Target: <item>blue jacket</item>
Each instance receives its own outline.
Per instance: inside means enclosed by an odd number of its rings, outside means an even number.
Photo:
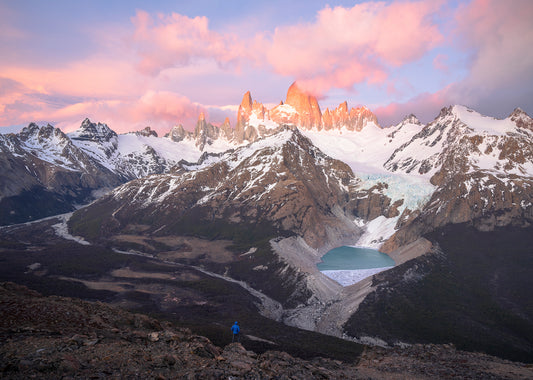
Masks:
[[[233,334],[238,334],[240,331],[240,327],[239,327],[237,322],[235,322],[235,323],[231,328],[231,332],[232,330]]]

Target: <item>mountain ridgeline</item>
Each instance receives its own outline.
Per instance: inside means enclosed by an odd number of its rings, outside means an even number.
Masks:
[[[178,264],[204,268],[220,277],[245,283],[264,297],[260,310],[263,315],[289,325],[361,341],[376,339],[387,343],[452,342],[460,347],[521,360],[533,354],[533,314],[528,297],[504,290],[525,288],[532,269],[526,265],[520,275],[512,279],[502,258],[506,245],[495,245],[479,269],[469,256],[483,257],[481,250],[471,250],[473,242],[461,240],[496,234],[499,241],[511,244],[514,235],[523,241],[533,221],[533,119],[517,107],[506,119],[495,119],[458,105],[443,108],[434,120],[424,126],[413,114],[394,127],[381,128],[375,115],[365,107],[349,109],[346,102],[322,112],[316,98],[291,85],[285,101],[269,110],[246,93],[239,107],[235,129],[227,121],[215,127],[201,114],[193,132],[176,125],[162,138],[148,127],[140,132],[118,135],[106,125],[85,120],[77,131],[65,134],[55,127],[31,124],[18,134],[0,135],[1,183],[1,224],[12,224],[75,209],[78,205],[95,198],[95,191],[108,190],[106,195],[73,213],[68,222],[69,232],[97,245]],[[315,265],[330,248],[346,244],[370,246],[390,254],[398,266],[369,280],[345,288],[318,272]],[[439,300],[452,317],[478,323],[478,333],[487,334],[478,342],[469,334],[450,334],[451,326],[431,327],[431,316],[414,318],[416,312],[430,306],[439,321],[446,320],[447,311],[439,308]],[[531,252],[522,245],[508,256],[519,262],[529,263]],[[471,301],[486,281],[491,284],[479,303]],[[489,323],[509,325],[518,320],[520,328],[490,329]],[[471,314],[449,306],[454,303],[475,306]],[[502,317],[497,321],[479,317],[493,309]],[[412,326],[413,321],[426,330],[401,329],[402,323]],[[401,308],[398,299],[418,306]],[[467,331],[467,322],[458,324],[460,331]],[[391,304],[390,314],[379,314]],[[450,293],[438,293],[438,285]],[[474,265],[467,272],[462,265]]]

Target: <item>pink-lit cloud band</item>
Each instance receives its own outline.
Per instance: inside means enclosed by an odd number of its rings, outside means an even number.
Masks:
[[[191,129],[200,112],[205,112],[213,123],[221,123],[227,115],[234,121],[236,107],[245,91],[250,90],[264,103],[279,103],[292,81],[297,80],[301,87],[319,97],[323,106],[336,106],[343,96],[352,105],[364,104],[375,110],[382,126],[397,122],[406,114],[414,113],[426,121],[436,115],[441,107],[458,102],[495,116],[502,116],[518,105],[531,113],[533,109],[533,26],[533,2],[526,0],[475,0],[462,2],[428,1],[403,1],[359,2],[351,6],[318,7],[311,18],[258,24],[256,29],[243,17],[242,24],[228,23],[202,15],[187,15],[180,12],[179,6],[169,13],[135,9],[104,25],[84,25],[79,43],[88,46],[82,53],[56,59],[52,56],[28,58],[27,53],[39,39],[38,34],[11,20],[23,11],[8,3],[0,6],[0,55],[7,58],[0,60],[0,127],[26,124],[32,121],[49,121],[67,130],[75,129],[85,117],[108,123],[116,131],[130,131],[150,125],[160,132],[167,132],[172,125],[181,123]],[[39,33],[47,33],[44,26]]]

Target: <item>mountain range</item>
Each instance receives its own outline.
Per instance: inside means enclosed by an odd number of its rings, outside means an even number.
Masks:
[[[346,102],[322,112],[316,98],[291,85],[285,101],[269,110],[246,93],[239,107],[235,129],[227,119],[220,127],[211,125],[201,113],[193,132],[176,125],[162,138],[148,127],[142,131],[118,135],[105,124],[84,120],[79,129],[67,134],[52,126],[30,125],[17,134],[0,135],[1,183],[1,225],[22,222],[77,209],[79,205],[99,198],[88,206],[80,208],[68,220],[69,232],[92,244],[202,268],[214,274],[245,283],[263,296],[261,311],[265,316],[297,327],[361,341],[374,338],[386,343],[416,341],[416,333],[400,335],[398,326],[383,328],[384,334],[369,327],[373,321],[361,316],[361,309],[378,321],[385,302],[393,291],[400,292],[395,299],[408,299],[429,285],[424,280],[446,268],[456,277],[457,263],[446,247],[458,238],[493,233],[509,245],[511,236],[523,236],[533,223],[533,119],[518,108],[503,120],[484,116],[462,105],[444,107],[434,120],[424,126],[414,115],[407,115],[400,124],[383,129],[374,114],[365,107],[349,109]],[[396,268],[346,288],[321,274],[315,267],[321,256],[331,248],[346,244],[377,248],[390,254],[397,264]],[[533,316],[528,297],[500,293],[502,289],[523,287],[490,265],[483,274],[493,285],[486,299],[496,299],[492,309],[513,310],[513,318],[530,327]],[[190,238],[205,242],[232,242],[231,253],[212,248],[199,252]],[[521,359],[533,351],[533,339],[526,331],[526,341],[520,341],[513,357]],[[497,332],[511,342],[528,329]],[[464,256],[473,247],[465,242],[454,245]],[[462,284],[477,289],[470,275],[461,276]],[[481,348],[458,338],[453,342],[473,350]],[[396,321],[407,317],[400,305]],[[451,286],[447,276],[437,278],[446,286]],[[492,350],[492,337],[482,349]],[[456,297],[474,297],[468,291]],[[422,337],[430,342],[437,333]],[[478,313],[486,313],[485,302]],[[440,233],[450,237],[443,241]]]
[[[219,127],[209,124],[202,113],[193,132],[186,131],[182,126],[173,127],[165,137],[160,137],[148,127],[141,131],[118,135],[105,124],[84,120],[79,129],[67,134],[49,125],[40,127],[33,123],[17,134],[0,135],[0,151],[2,161],[1,224],[26,221],[71,210],[77,205],[89,202],[94,191],[112,188],[122,183],[155,174],[167,174],[178,171],[193,171],[194,165],[184,166],[184,162],[195,163],[203,168],[206,162],[226,161],[229,156],[221,153],[279,134],[273,140],[288,139],[288,129],[297,130],[298,140],[309,139],[298,150],[318,149],[323,153],[348,165],[360,196],[348,195],[352,209],[345,216],[369,220],[389,215],[393,202],[401,224],[412,224],[411,230],[396,234],[383,249],[391,250],[438,226],[481,218],[478,222],[484,224],[483,228],[532,219],[531,192],[527,190],[531,184],[533,150],[532,146],[533,120],[518,108],[504,121],[483,116],[465,107],[455,106],[444,108],[435,120],[423,126],[414,115],[409,115],[398,125],[387,128],[380,127],[374,114],[364,107],[349,110],[346,101],[333,110],[321,112],[316,98],[304,93],[294,83],[288,90],[285,102],[269,110],[246,93],[239,108],[236,128],[232,128],[228,120]],[[279,180],[279,168],[269,168],[276,173],[267,183],[264,179],[255,185],[267,189]],[[308,170],[311,182],[316,179],[317,172]],[[361,196],[361,192],[371,194],[370,198]],[[240,175],[240,182],[251,177]],[[261,144],[270,144],[268,139]]]

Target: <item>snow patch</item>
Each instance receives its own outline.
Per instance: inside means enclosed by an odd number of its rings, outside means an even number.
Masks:
[[[398,146],[407,141],[422,128],[418,125],[410,124],[400,129],[401,133],[396,134],[394,139],[387,136],[394,131],[390,128],[383,129],[373,124],[369,124],[360,131],[350,131],[345,128],[338,130],[322,131],[312,130],[302,130],[301,132],[306,136],[322,151],[329,156],[342,161],[349,165],[354,172],[373,173],[389,173],[383,166],[384,164]]]
[[[359,282],[364,279],[372,276],[383,271],[393,268],[394,267],[383,267],[381,268],[362,269],[356,270],[325,270],[320,273],[322,273],[340,284],[344,287],[352,285]]]
[[[387,218],[384,216],[380,216],[365,224],[364,223],[365,232],[357,241],[353,247],[360,247],[377,249],[389,238],[395,233],[395,227],[399,217],[391,218]],[[355,222],[361,225],[361,221],[360,219]]]

